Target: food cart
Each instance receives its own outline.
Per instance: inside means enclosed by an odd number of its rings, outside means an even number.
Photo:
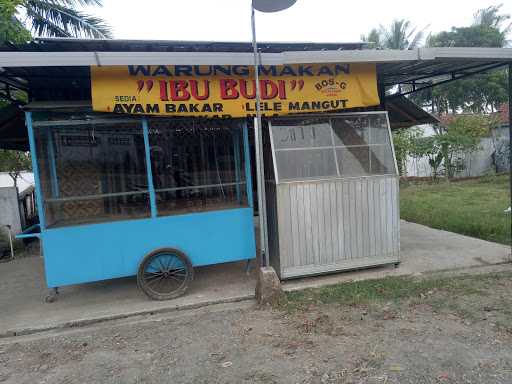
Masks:
[[[49,102],[45,107],[29,106],[26,115],[38,197],[41,209],[39,215],[47,285],[54,290],[47,300],[53,300],[58,287],[67,285],[135,275],[140,289],[153,299],[170,299],[183,293],[192,279],[194,267],[242,260],[252,260],[256,254],[254,234],[248,128],[243,120],[215,120],[121,117],[103,114]]]

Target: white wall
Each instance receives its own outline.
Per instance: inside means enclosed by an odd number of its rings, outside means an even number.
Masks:
[[[20,194],[22,194],[25,190],[29,189],[34,186],[34,176],[32,172],[22,171],[19,176],[17,180],[18,188]],[[0,188],[5,187],[11,187],[14,185],[12,177],[6,172],[0,172]]]
[[[483,138],[480,143],[478,150],[470,153],[467,153],[463,156],[465,165],[465,169],[457,173],[455,177],[464,177],[481,176],[489,172],[494,171],[493,156],[495,151],[493,139],[489,138]],[[407,162],[407,176],[429,177],[432,176],[431,168],[426,157],[417,159],[416,158],[408,157]],[[429,126],[422,126],[425,138],[434,134],[434,130]],[[496,132],[498,139],[503,139],[504,134],[501,129]],[[506,135],[508,135],[508,126],[506,130]],[[439,170],[442,171],[443,167]]]
[[[0,226],[10,225],[13,234],[17,234],[22,231],[18,203],[18,198],[16,190],[14,187],[4,187],[0,189]]]

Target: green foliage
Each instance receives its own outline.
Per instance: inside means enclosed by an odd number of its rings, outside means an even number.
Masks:
[[[433,47],[503,47],[506,41],[506,34],[498,29],[494,27],[479,25],[474,25],[469,27],[452,27],[451,31],[443,31],[438,34],[430,36],[427,41],[428,46]]]
[[[17,179],[22,171],[31,170],[31,161],[30,154],[25,152],[20,151],[8,150],[0,149],[0,171],[9,173],[9,174],[13,179],[15,186],[17,185]]]
[[[369,48],[376,49],[380,49],[384,46],[381,40],[381,33],[379,29],[373,28],[368,35],[361,35],[361,40],[368,43],[369,47]]]
[[[444,31],[429,37],[427,41],[427,45],[433,47],[504,47],[507,42],[507,34],[510,32],[511,24],[505,25],[510,18],[510,15],[500,13],[502,5],[498,5],[479,10],[475,13],[472,25],[468,27],[452,27],[451,31]]]
[[[383,49],[395,49],[404,50],[417,48],[420,44],[424,36],[424,31],[425,29],[418,31],[412,26],[410,22],[404,19],[394,20],[388,28],[381,25],[378,29],[373,28],[367,36],[365,35],[361,36],[362,40],[369,43],[370,48]]]
[[[432,175],[433,179],[437,179],[440,173],[440,168],[444,165],[444,170],[449,179],[454,177],[455,173],[464,169],[464,155],[475,151],[479,148],[480,142],[483,137],[488,136],[497,125],[498,121],[495,117],[483,115],[455,115],[445,123],[445,126],[437,127],[435,135],[426,137],[422,136],[421,131],[403,132],[397,132],[394,137],[397,162],[402,163],[399,167],[404,167],[407,155],[416,158],[427,158],[432,171]]]
[[[504,244],[510,244],[511,238],[511,215],[503,213],[505,209],[510,206],[509,183],[508,175],[501,176],[490,176],[477,179],[445,183],[422,183],[403,185],[400,191],[400,211],[402,219],[435,228],[445,230]]]
[[[446,174],[450,179],[454,176],[456,171],[462,170],[464,166],[464,162],[459,160],[466,154],[476,151],[479,147],[481,139],[490,133],[492,123],[493,119],[486,116],[478,115],[461,115],[455,117],[448,122],[446,128],[441,130],[435,138],[439,147],[439,154],[443,161]]]
[[[441,167],[443,160],[443,154],[442,147],[440,141],[437,136],[429,136],[427,137],[420,137],[416,139],[413,145],[413,149],[410,156],[417,158],[421,158],[426,157],[431,168],[432,172],[432,177],[435,181],[439,174],[439,168]]]
[[[30,32],[28,31],[16,16],[16,7],[21,4],[21,0],[0,0],[0,44],[5,42],[22,43],[30,40],[31,38]]]
[[[102,0],[22,0],[21,5],[24,9],[32,27],[32,31],[39,36],[72,37],[109,38],[111,35],[110,28],[102,19],[89,15],[77,10],[77,6],[102,6]]]
[[[484,276],[479,276],[477,280],[472,276],[467,276],[455,278],[451,277],[432,277],[420,279],[403,276],[392,276],[379,279],[375,279],[341,283],[314,289],[308,289],[286,293],[286,297],[280,304],[281,308],[291,313],[298,311],[308,311],[312,304],[333,304],[354,306],[394,302],[398,304],[409,299],[419,299],[430,300],[429,296],[438,291],[442,297],[477,294],[483,293],[491,281],[511,278],[510,272],[502,274],[491,274]]]
[[[461,110],[476,113],[483,113],[490,110],[494,111],[503,103],[507,101],[507,75],[506,70],[501,69],[481,74],[442,85],[415,94],[410,98],[418,104],[432,106],[434,111],[438,113],[456,113]],[[501,5],[478,10],[475,14],[472,25],[465,27],[454,27],[449,31],[444,31],[428,37],[426,45],[430,47],[505,47],[507,43],[507,36],[512,26],[506,23],[510,16],[500,13]]]
[[[411,127],[413,128],[401,129],[397,130],[393,132],[393,140],[399,173],[400,176],[406,176],[407,168],[407,158],[412,155],[416,152],[415,146],[419,138],[423,136],[423,130],[418,127]]]
[[[483,26],[492,27],[496,28],[501,29],[507,32],[511,29],[512,23],[509,23],[507,26],[503,27],[503,24],[508,22],[510,15],[504,15],[500,14],[500,10],[503,4],[494,6],[490,6],[486,8],[478,10],[474,15],[474,24]]]
[[[31,31],[37,36],[62,37],[105,38],[111,37],[110,27],[102,19],[89,15],[76,9],[81,6],[102,6],[102,0],[0,0],[0,42],[10,41],[16,43],[21,43],[30,40],[31,36],[26,27],[29,26]],[[23,21],[17,11],[21,11],[25,15]]]
[[[6,42],[17,43],[23,43],[32,39],[31,34],[27,28],[27,25],[36,36],[110,38],[110,30],[103,20],[86,14],[76,9],[80,6],[101,6],[101,0],[0,0],[0,45]],[[22,103],[27,100],[27,95],[20,91],[14,91],[8,96],[0,94],[0,107],[7,105],[14,99]],[[20,13],[24,15],[22,21]]]

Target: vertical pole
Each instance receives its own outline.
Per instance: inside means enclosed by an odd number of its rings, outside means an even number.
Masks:
[[[257,174],[258,205],[260,226],[260,250],[262,258],[261,261],[265,267],[269,265],[268,242],[266,208],[265,187],[265,179],[263,163],[263,156],[262,123],[260,105],[260,89],[258,68],[259,66],[259,58],[256,38],[255,15],[255,11],[251,1],[251,14],[252,40],[254,56],[254,73],[256,89],[256,117],[254,121],[255,129],[256,164]]]
[[[512,207],[512,63],[509,63],[508,68],[508,110],[509,114],[508,118],[509,122],[509,161],[510,195],[510,203]],[[511,250],[510,261],[512,261],[512,218],[511,220],[511,228],[510,226],[511,234]]]
[[[255,137],[256,135],[255,143],[257,178],[257,184],[258,204],[260,227],[260,246],[263,266],[269,266],[269,255],[267,251],[267,229],[266,210],[265,187],[265,181],[263,172],[262,151],[262,140],[258,140],[257,137],[261,135],[261,127],[257,122],[255,117]]]
[[[146,162],[147,178],[150,203],[151,217],[156,219],[157,215],[156,198],[153,181],[150,152],[149,135],[148,123],[146,118],[142,118],[142,124],[144,141]]]
[[[253,208],[253,193],[252,180],[251,167],[250,148],[249,143],[247,122],[244,122],[243,127],[243,136],[244,158],[245,169],[246,187],[247,196],[249,207]]]
[[[47,147],[50,166],[50,172],[52,192],[52,197],[57,198],[60,196],[59,190],[59,186],[57,176],[56,164],[55,159],[55,147],[53,137],[52,127],[48,127],[48,149]]]
[[[14,251],[12,235],[11,225],[7,225],[8,233],[10,248],[11,255],[11,259],[14,259],[15,256]]]
[[[31,156],[32,165],[32,169],[34,174],[34,178],[36,195],[36,201],[38,212],[41,232],[45,229],[46,225],[42,191],[40,181],[39,171],[37,159],[37,154],[35,141],[32,123],[32,112],[25,112],[25,117],[28,134]]]
[[[241,205],[241,199],[240,182],[241,180],[240,173],[240,129],[238,126],[236,129],[232,130],[233,145],[234,157],[235,166],[235,170],[236,192],[237,200]]]

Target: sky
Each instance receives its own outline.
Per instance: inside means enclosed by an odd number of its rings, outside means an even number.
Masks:
[[[448,30],[453,26],[464,26],[469,25],[476,10],[501,3],[501,1],[477,0],[397,0],[381,1],[359,0],[352,1],[338,0],[297,0],[296,4],[288,10],[272,14],[263,14],[258,12],[256,18],[258,41],[348,42],[359,41],[361,36],[381,24],[389,25],[393,19],[406,19],[419,29],[427,28],[427,32],[434,33],[443,30]],[[111,25],[115,38],[122,39],[200,40],[213,41],[251,41],[250,18],[250,0],[103,0],[104,6],[99,9],[88,9],[87,11],[103,18]],[[503,13],[512,14],[512,1],[506,0],[502,8]]]

